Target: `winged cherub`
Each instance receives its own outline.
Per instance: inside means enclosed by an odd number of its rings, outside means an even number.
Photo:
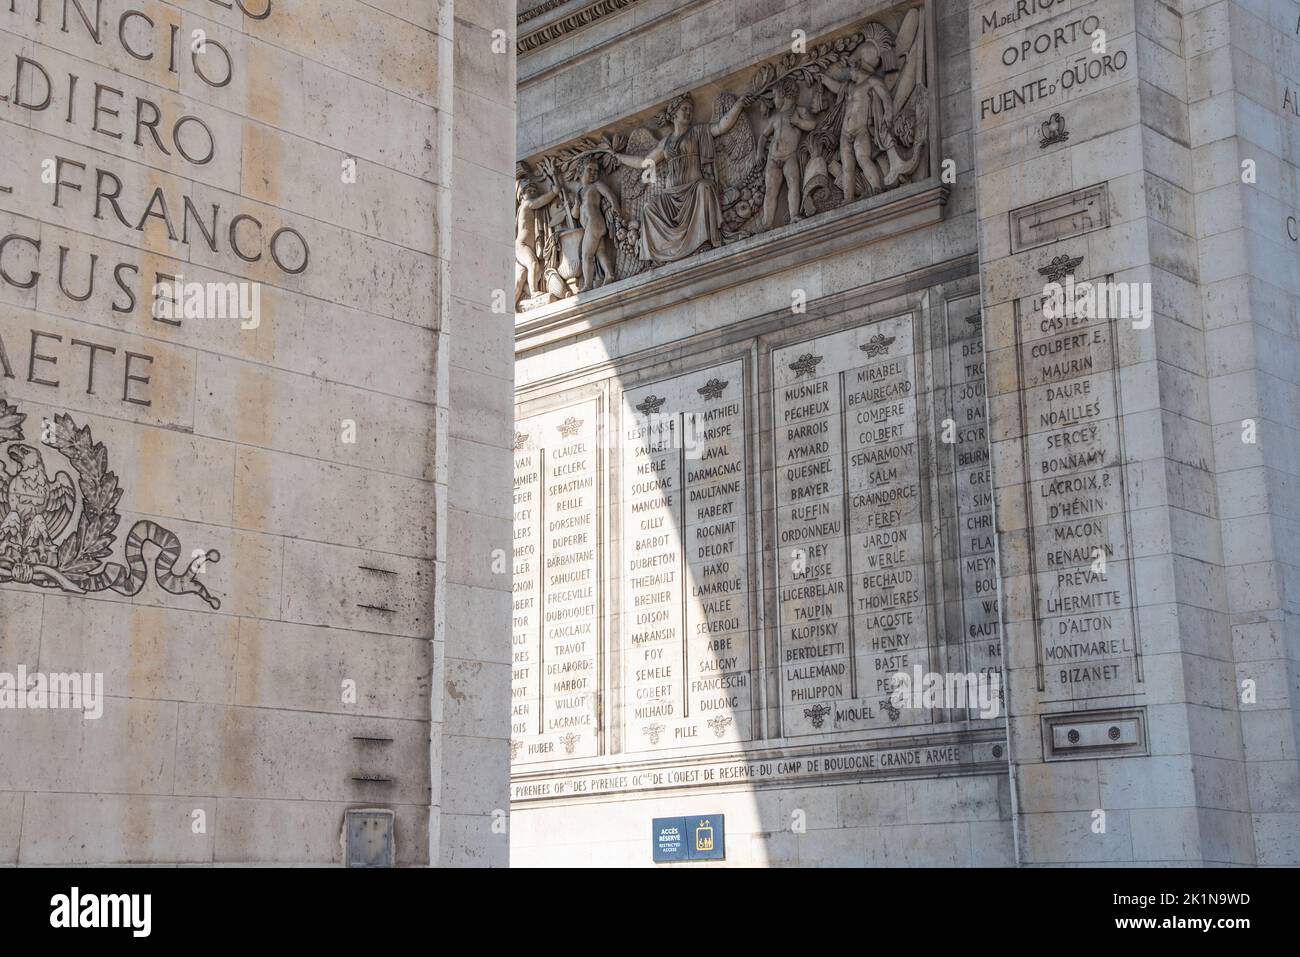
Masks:
[[[75,507],[76,498],[72,481],[66,472],[59,472],[53,480],[47,476],[40,452],[24,444],[15,443],[6,450],[14,465],[3,463],[3,479],[0,483],[0,511],[4,516],[0,523],[0,550],[18,560],[50,565],[58,561],[55,540],[67,526]]]
[[[770,229],[775,223],[780,193],[783,181],[786,187],[790,223],[800,219],[801,179],[799,148],[803,134],[816,128],[817,122],[807,110],[798,104],[799,86],[794,79],[786,79],[773,92],[774,109],[764,119],[759,139],[759,153],[765,141],[769,141],[764,174],[765,182],[765,194],[762,220],[764,229]]]
[[[543,291],[541,286],[544,264],[538,255],[536,213],[551,203],[559,195],[555,186],[543,193],[532,180],[531,171],[525,163],[516,165],[516,277],[515,300],[516,304]],[[542,171],[549,175],[553,168],[546,164]]]

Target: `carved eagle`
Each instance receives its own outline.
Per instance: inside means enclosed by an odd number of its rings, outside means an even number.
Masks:
[[[66,472],[59,471],[53,479],[48,478],[40,451],[30,446],[16,442],[7,448],[7,455],[16,464],[16,470],[4,464],[4,477],[0,484],[0,519],[9,531],[16,525],[23,533],[32,516],[43,517],[46,533],[51,541],[56,540],[69,524],[76,507],[76,494],[72,479]]]

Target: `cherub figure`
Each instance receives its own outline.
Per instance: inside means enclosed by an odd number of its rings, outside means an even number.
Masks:
[[[799,212],[801,193],[799,147],[803,133],[814,129],[818,123],[806,109],[798,105],[799,84],[791,78],[781,83],[773,92],[774,108],[763,122],[759,138],[759,151],[763,148],[764,142],[770,138],[765,169],[765,193],[762,222],[764,230],[774,226],[782,181],[786,188],[790,223],[801,218]]]
[[[887,29],[873,22],[865,28],[863,41],[849,59],[850,75],[849,80],[838,80],[823,73],[821,79],[824,84],[844,99],[844,112],[840,140],[842,190],[847,204],[855,199],[857,170],[861,169],[869,190],[873,193],[896,184],[900,178],[915,169],[920,150],[906,160],[899,154],[893,130],[896,114],[894,97],[878,72],[897,70],[897,59],[892,38]],[[889,164],[883,177],[873,158],[875,152],[884,152]]]
[[[606,200],[615,211],[618,207],[618,200],[611,188],[599,179],[599,166],[588,157],[579,167],[579,185],[575,187],[562,183],[562,187],[576,193],[576,202],[570,205],[570,211],[583,230],[581,249],[582,267],[582,281],[579,291],[587,291],[615,279],[613,248],[608,222],[602,209],[602,200]],[[598,281],[596,274],[596,266],[599,265],[601,276]]]
[[[554,187],[542,193],[532,181],[526,164],[519,164],[516,169],[516,195],[517,205],[515,249],[516,253],[516,278],[515,303],[540,293],[543,265],[536,251],[537,238],[536,211],[543,209],[557,197],[558,193]],[[545,165],[543,172],[550,174],[551,168]]]

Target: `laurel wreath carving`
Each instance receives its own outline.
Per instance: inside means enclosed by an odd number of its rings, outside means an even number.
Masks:
[[[9,405],[4,399],[0,397],[0,443],[23,440],[22,424],[27,416],[17,411],[16,407]]]
[[[78,427],[68,414],[56,414],[48,434],[42,436],[42,444],[62,454],[77,472],[82,505],[77,527],[58,545],[58,570],[68,579],[83,588],[88,586],[93,575],[111,554],[115,531],[120,522],[116,507],[123,493],[115,473],[109,471],[105,445],[94,441],[89,426]],[[23,424],[28,416],[0,398],[0,442],[23,441]]]
[[[49,445],[64,456],[78,472],[78,484],[83,501],[77,528],[59,546],[59,568],[70,579],[84,586],[106,557],[111,556],[115,530],[121,521],[116,507],[123,493],[115,473],[108,470],[107,453],[103,443],[95,442],[88,426],[77,427],[69,415],[57,414],[54,420],[54,428]]]

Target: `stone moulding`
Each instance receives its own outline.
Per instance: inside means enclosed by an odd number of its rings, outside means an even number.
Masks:
[[[982,729],[890,736],[832,745],[815,744],[772,746],[760,740],[749,747],[710,755],[671,755],[654,758],[627,756],[625,760],[597,759],[554,767],[515,769],[511,773],[512,804],[599,799],[622,794],[652,795],[689,789],[693,791],[736,787],[736,781],[722,778],[656,784],[647,772],[698,769],[721,766],[786,762],[814,757],[845,762],[846,769],[818,773],[809,771],[747,779],[747,785],[756,789],[913,778],[932,778],[984,774],[1007,767],[1000,749],[1005,738],[999,731]],[[870,768],[850,766],[855,755],[950,747],[961,747],[961,760],[944,766],[907,767],[902,765]],[[599,790],[589,787],[580,792],[571,782],[612,779],[621,776],[629,778],[623,785]],[[550,785],[544,793],[536,785]]]
[[[522,24],[528,22],[542,15],[558,8],[571,1],[569,0],[543,0],[545,1],[519,13],[517,17],[517,23]]]
[[[521,30],[517,43],[517,55],[523,55],[592,23],[612,13],[618,12],[634,4],[638,0],[597,0],[583,4],[566,16],[551,21],[526,33]],[[518,22],[520,26],[565,5],[568,0],[551,0],[519,15]]]
[[[1040,715],[1044,757],[1045,761],[1080,760],[1094,760],[1100,756],[1114,756],[1150,753],[1146,708],[1140,706],[1103,710],[1057,712]]]
[[[933,60],[935,26],[931,6],[913,1],[881,11],[695,89],[683,91],[666,101],[516,163],[516,268],[513,301],[518,314],[543,312],[612,284],[628,288],[641,277],[669,268],[687,272],[726,247],[749,247],[754,237],[775,233],[797,246],[796,223],[811,231],[845,209],[877,206],[924,183],[938,182],[938,97]]]
[[[686,262],[668,265],[634,277],[609,288],[600,288],[517,316],[515,334],[517,353],[615,325],[626,319],[735,286],[832,255],[894,237],[941,222],[949,189],[940,183],[926,182],[884,194],[860,206],[840,208],[811,221],[782,228],[716,249]]]

